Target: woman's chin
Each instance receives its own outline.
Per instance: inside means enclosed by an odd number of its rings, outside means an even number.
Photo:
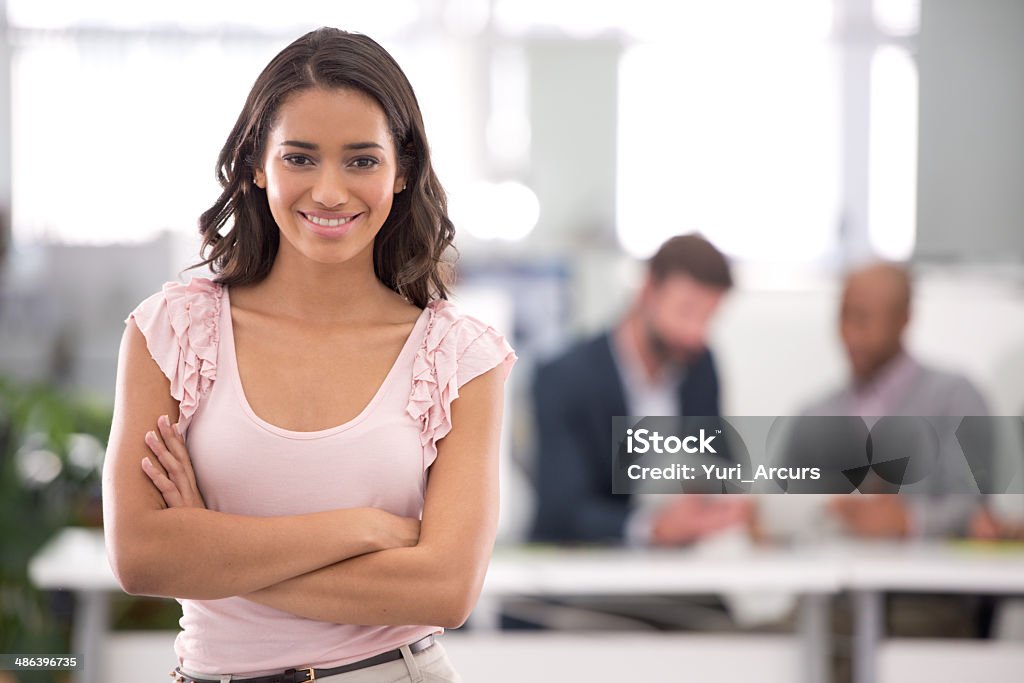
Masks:
[[[343,244],[304,244],[300,252],[305,260],[321,265],[330,266],[352,265],[367,266],[372,270],[372,241],[366,244],[347,243]]]

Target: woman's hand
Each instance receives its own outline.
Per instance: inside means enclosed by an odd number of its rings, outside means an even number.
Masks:
[[[369,513],[369,521],[368,525],[371,531],[372,543],[375,550],[384,550],[394,548],[416,546],[419,540],[421,523],[419,519],[399,516],[378,508],[365,508],[365,512]]]
[[[164,415],[158,419],[157,431],[148,432],[145,437],[145,442],[160,464],[154,463],[150,457],[143,458],[142,468],[161,494],[168,507],[188,507],[207,508],[199,491],[188,451],[176,425],[171,426],[168,416]]]

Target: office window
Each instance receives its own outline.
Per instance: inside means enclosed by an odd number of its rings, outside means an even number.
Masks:
[[[197,218],[220,194],[214,175],[215,159],[259,70],[278,45],[227,46],[210,41],[194,42],[132,38],[110,40],[52,37],[20,46],[12,59],[12,194],[13,232],[16,240],[44,239],[72,243],[144,242],[163,230],[195,231]]]
[[[905,260],[912,256],[916,239],[917,155],[918,123],[918,82],[916,65],[907,50],[894,46],[882,46],[874,53],[871,69],[869,172],[869,240],[874,251],[880,257],[892,260]]]
[[[91,3],[53,2],[45,12],[26,0],[8,2],[11,41],[12,145],[12,235],[20,243],[42,240],[84,244],[146,241],[165,230],[194,234],[198,217],[221,192],[214,175],[216,158],[254,80],[271,57],[300,34],[326,23],[365,33],[382,43],[402,64],[420,99],[438,170],[446,184],[458,185],[478,172],[474,136],[478,107],[473,97],[472,62],[458,45],[446,43],[444,32],[410,36],[402,34],[420,20],[423,3],[414,0],[384,5],[350,2],[315,2],[255,12],[245,3],[186,2],[187,7],[103,0]]]
[[[648,256],[668,235],[698,230],[735,257],[766,262],[808,262],[821,259],[835,249],[839,214],[840,124],[837,49],[829,40],[830,17],[813,12],[795,12],[805,3],[792,3],[785,11],[776,4],[750,2],[688,4],[673,21],[678,34],[673,41],[655,41],[628,49],[622,57],[620,75],[617,231],[621,245],[638,257]]]

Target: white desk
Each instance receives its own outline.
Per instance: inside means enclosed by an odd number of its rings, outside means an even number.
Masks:
[[[770,591],[832,593],[841,588],[841,567],[834,561],[821,561],[821,551],[804,550],[794,551],[759,549],[728,557],[701,555],[684,549],[636,550],[601,548],[562,548],[539,546],[496,547],[484,586],[484,592],[495,595],[528,593],[591,594],[712,593],[734,591]]]
[[[82,666],[74,671],[72,679],[75,683],[99,683],[102,644],[109,627],[110,596],[112,592],[122,592],[107,559],[102,530],[82,528],[66,528],[44,546],[30,561],[28,569],[31,580],[41,589],[66,589],[74,592],[76,605],[72,627],[72,652],[83,657]]]
[[[855,683],[875,683],[877,676],[876,667],[880,643],[884,636],[884,592],[898,592],[1024,594],[1024,551],[963,543],[959,544],[862,544],[840,548],[837,556],[849,558],[844,584],[853,594]]]
[[[842,565],[814,551],[753,549],[727,555],[706,555],[686,549],[642,550],[519,546],[495,549],[481,596],[471,618],[474,628],[496,629],[500,616],[500,601],[502,597],[560,595],[716,594],[736,592],[780,592],[799,595],[798,626],[807,683],[821,683],[828,680],[831,642],[828,615],[828,597],[841,589]]]
[[[790,592],[802,595],[799,621],[809,680],[827,681],[829,652],[828,596],[842,590],[852,590],[856,597],[856,674],[858,683],[872,683],[879,639],[884,636],[881,618],[882,595],[886,591],[1024,594],[1024,551],[988,551],[954,545],[848,543],[801,550],[755,549],[727,557],[704,556],[685,550],[632,550],[501,547],[496,549],[473,620],[474,626],[496,627],[501,597],[524,595],[637,594],[683,594],[764,591]],[[100,650],[108,625],[110,595],[121,590],[109,566],[101,530],[70,528],[57,535],[30,561],[29,576],[39,588],[73,590],[78,602],[73,629],[73,649],[83,655],[85,666],[74,676],[75,683],[99,683]]]

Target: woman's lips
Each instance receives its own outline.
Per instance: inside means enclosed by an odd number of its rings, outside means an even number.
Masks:
[[[354,224],[364,214],[360,213],[344,216],[330,217],[326,214],[314,213],[307,214],[302,212],[298,212],[304,223],[313,233],[326,238],[338,238],[350,231]]]

